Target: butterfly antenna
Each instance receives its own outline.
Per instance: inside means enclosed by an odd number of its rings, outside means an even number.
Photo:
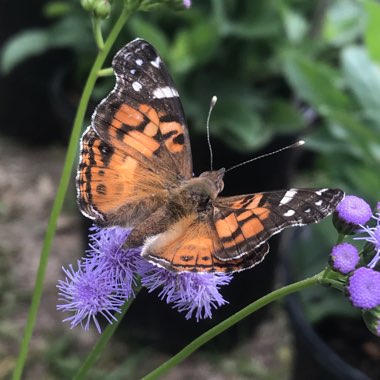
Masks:
[[[284,147],[269,153],[267,153],[262,155],[248,160],[233,166],[226,170],[225,173],[232,170],[249,163],[262,158],[273,155],[285,150],[295,148],[301,146],[305,144],[305,141],[301,140],[295,143]]]
[[[213,168],[213,154],[210,137],[210,130],[209,125],[211,113],[217,101],[217,97],[215,96],[213,96],[210,103],[209,113],[208,114],[206,126],[207,135],[207,139],[210,155],[210,169],[212,172]]]

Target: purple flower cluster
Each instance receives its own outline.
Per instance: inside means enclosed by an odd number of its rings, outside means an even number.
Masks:
[[[347,276],[346,279],[346,289],[350,300],[353,306],[363,310],[363,317],[367,325],[371,331],[380,336],[380,271],[378,270],[380,265],[380,201],[373,216],[369,205],[362,199],[355,196],[348,196],[341,201],[336,210],[334,223],[338,230],[342,234],[355,234],[352,240],[364,241],[365,245],[361,255],[353,244],[347,243],[342,243],[335,246],[332,250],[330,257],[332,267],[335,271]],[[375,222],[371,224],[371,220]]]
[[[63,320],[71,323],[72,328],[80,324],[87,330],[91,321],[93,321],[98,331],[102,331],[97,318],[101,315],[110,323],[116,320],[115,313],[120,313],[123,305],[127,300],[135,296],[133,288],[137,283],[138,278],[142,278],[140,283],[150,291],[159,290],[158,296],[180,312],[184,312],[187,319],[195,316],[196,320],[212,317],[212,310],[226,303],[219,291],[221,286],[228,284],[233,276],[218,273],[214,274],[206,273],[171,272],[153,265],[142,258],[140,249],[123,249],[123,245],[130,231],[126,229],[115,227],[104,229],[93,227],[90,236],[90,247],[85,258],[78,262],[78,269],[76,270],[70,265],[68,269],[63,268],[65,279],[59,281],[58,286],[60,303],[56,309],[74,314]]]

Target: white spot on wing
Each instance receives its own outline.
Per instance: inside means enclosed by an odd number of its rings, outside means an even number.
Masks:
[[[132,85],[133,89],[137,92],[141,90],[142,88],[142,87],[141,83],[137,82],[133,82]]]
[[[320,196],[321,196],[323,192],[327,191],[329,189],[322,189],[315,191],[316,194]]]
[[[320,200],[316,202],[315,203],[316,206],[321,206],[323,202],[324,201]]]
[[[305,210],[304,209],[304,213],[310,213],[311,211],[311,209],[309,208]]]
[[[161,60],[159,56],[158,55],[154,61],[151,61],[151,64],[157,68],[161,67],[160,66]]]
[[[137,60],[135,61],[138,66],[141,66],[143,64],[143,60],[139,59],[135,59]]]
[[[136,72],[136,69],[131,69],[130,72],[133,76]]]
[[[292,190],[288,190],[283,197],[280,202],[280,205],[284,205],[291,201],[296,193],[298,191],[290,189]]]
[[[283,214],[283,216],[288,217],[290,217],[294,215],[295,213],[295,211],[290,209],[291,210],[289,210]]]
[[[169,98],[178,97],[179,95],[176,89],[168,86],[164,87],[160,87],[156,88],[153,92],[153,97],[158,99],[165,98]]]

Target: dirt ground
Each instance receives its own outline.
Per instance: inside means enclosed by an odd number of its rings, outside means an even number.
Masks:
[[[16,359],[26,319],[45,230],[59,180],[65,152],[62,147],[28,148],[0,137],[0,358],[0,379],[9,378]],[[25,379],[63,379],[70,378],[98,337],[95,329],[85,332],[79,327],[71,331],[68,325],[61,322],[64,316],[54,308],[57,302],[56,280],[63,278],[61,267],[75,262],[82,254],[84,247],[82,239],[81,216],[75,205],[74,183],[72,183],[63,212],[59,219],[57,231],[50,257],[41,305],[24,376]],[[255,334],[238,347],[223,355],[209,355],[205,352],[195,353],[164,377],[169,380],[186,379],[208,379],[213,380],[236,379],[288,379],[292,359],[291,338],[284,313],[277,306],[270,311],[270,317],[256,330]],[[105,378],[105,374],[112,374],[112,379],[137,379],[167,359],[163,353],[149,351],[145,348],[128,347],[128,343],[113,340],[89,378]]]

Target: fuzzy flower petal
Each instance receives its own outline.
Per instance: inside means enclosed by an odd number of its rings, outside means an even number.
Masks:
[[[333,268],[337,271],[343,274],[346,274],[354,270],[359,261],[360,257],[359,258],[359,253],[356,247],[348,243],[343,243],[337,245],[333,247],[331,254],[331,259]]]
[[[349,279],[347,290],[351,301],[353,306],[364,309],[371,309],[380,306],[380,273],[372,269],[364,267],[361,267],[355,271]]]
[[[374,268],[379,263],[380,259],[380,217],[378,213],[378,215],[371,217],[376,220],[376,226],[373,227],[363,226],[359,233],[365,233],[367,236],[357,237],[353,238],[356,240],[365,240],[369,245],[371,251],[374,252],[374,256],[371,261],[368,265],[370,268]]]
[[[151,292],[156,289],[160,289],[159,297],[166,300],[166,302],[172,304],[174,308],[181,312],[186,312],[185,319],[190,319],[194,314],[197,321],[203,319],[212,317],[212,310],[227,303],[219,292],[220,287],[228,284],[231,280],[233,276],[220,273],[214,274],[209,273],[171,272],[165,269],[157,267],[145,261],[141,261],[138,270],[141,277],[142,284]]]
[[[71,328],[84,323],[84,329],[88,330],[91,319],[92,320],[100,334],[101,330],[97,317],[99,313],[110,323],[116,319],[113,314],[116,312],[120,313],[122,306],[126,300],[125,295],[128,291],[123,287],[113,281],[110,281],[108,276],[97,270],[92,267],[91,263],[78,261],[78,269],[76,272],[71,264],[68,269],[62,268],[66,276],[65,280],[60,280],[57,286],[59,290],[59,299],[62,303],[57,306],[57,310],[74,313],[74,315],[63,320],[71,323]]]
[[[360,198],[356,196],[352,195],[348,195],[339,203],[333,215],[333,221],[334,225],[339,232],[347,235],[355,233],[360,227],[360,225],[363,225],[368,222],[372,215],[371,209],[367,202]]]
[[[190,8],[191,6],[191,0],[183,0],[183,4],[185,8]]]
[[[123,249],[123,245],[131,230],[118,227],[104,228],[92,227],[93,233],[89,236],[90,244],[90,248],[87,252],[86,260],[90,262],[92,266],[98,266],[105,274],[109,276],[110,280],[113,279],[125,287],[129,288],[131,293],[127,298],[132,295],[132,288],[135,283],[136,261],[140,259],[141,248],[128,249],[128,250]]]
[[[372,212],[370,207],[367,202],[362,199],[358,197],[353,195],[349,195],[344,198],[338,205],[336,209],[338,215],[348,223],[353,223],[358,225],[367,223],[372,216]]]

